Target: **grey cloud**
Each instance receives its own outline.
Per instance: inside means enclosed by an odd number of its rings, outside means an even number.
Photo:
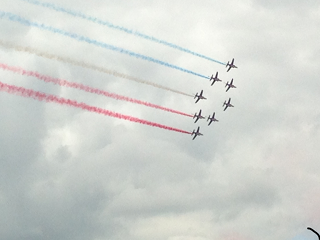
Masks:
[[[18,4],[5,0],[0,5],[7,10],[18,13],[39,22],[44,22],[178,65],[208,75],[218,71],[224,81],[234,78],[238,89],[225,93],[223,84],[210,87],[208,79],[202,79],[171,69],[46,32],[1,20],[3,39],[112,69],[190,93],[204,89],[209,100],[195,105],[193,99],[67,64],[1,48],[1,62],[39,71],[44,74],[82,83],[193,114],[201,108],[206,116],[216,111],[220,122],[208,127],[205,121],[198,123],[205,136],[192,141],[188,135],[112,118],[52,103],[47,104],[0,92],[1,117],[0,126],[0,208],[1,217],[0,237],[7,239],[165,239],[218,239],[227,236],[246,236],[250,239],[289,239],[305,230],[299,227],[310,221],[315,225],[320,224],[312,210],[317,204],[311,193],[318,190],[319,180],[317,174],[319,151],[317,147],[319,128],[318,91],[319,57],[317,2],[311,1],[253,1],[211,2],[195,3],[191,1],[161,2],[138,1],[134,3],[94,0],[90,3],[75,1],[56,1],[55,3],[152,35],[224,61],[234,57],[239,68],[226,73],[225,66],[203,60],[167,47],[99,26],[82,20],[25,3],[22,10]],[[195,128],[192,119],[115,100],[45,84],[1,71],[4,81],[84,102],[115,111],[190,131]],[[221,102],[231,96],[236,107],[223,112]]]

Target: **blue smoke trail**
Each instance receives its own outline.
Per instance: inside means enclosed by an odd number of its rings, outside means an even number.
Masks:
[[[211,61],[224,65],[226,65],[226,63],[221,62],[211,58],[192,51],[174,44],[168,42],[163,40],[158,39],[154,37],[146,35],[137,31],[135,31],[119,26],[113,24],[109,22],[98,19],[97,18],[86,15],[80,12],[76,12],[71,10],[60,7],[54,4],[50,3],[41,2],[36,0],[21,0],[32,4],[33,4],[51,9],[56,11],[65,13],[71,15],[75,17],[79,17],[92,22],[109,27],[110,28],[116,29],[136,36],[162,44],[176,49],[193,55]]]
[[[20,23],[24,25],[31,26],[50,31],[50,32],[62,34],[62,35],[70,37],[79,41],[86,42],[107,49],[115,51],[142,59],[156,63],[185,72],[191,74],[207,79],[209,79],[209,77],[200,74],[180,67],[159,60],[140,54],[118,47],[94,40],[83,36],[68,32],[42,24],[36,23],[37,22],[32,22],[12,13],[4,12],[0,11],[0,18],[5,18],[11,21],[19,22]]]

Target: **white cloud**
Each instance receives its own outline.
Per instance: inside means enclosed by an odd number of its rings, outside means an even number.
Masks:
[[[110,91],[192,114],[201,108],[206,116],[215,111],[219,122],[207,127],[206,122],[198,121],[204,135],[193,141],[189,135],[156,128],[52,103],[43,103],[0,91],[1,120],[0,125],[0,207],[1,219],[0,236],[4,239],[168,239],[172,240],[237,239],[295,239],[305,234],[307,226],[319,226],[319,202],[316,194],[319,190],[319,122],[320,116],[319,107],[319,4],[315,1],[232,1],[227,3],[222,1],[174,1],[151,2],[142,0],[129,3],[124,1],[58,1],[54,3],[173,43],[224,62],[234,57],[239,68],[226,73],[223,66],[159,44],[61,13],[20,1],[5,0],[0,3],[1,10],[11,12],[41,23],[50,25],[177,65],[208,76],[217,71],[224,82],[234,78],[237,88],[225,93],[222,82],[210,87],[208,80],[166,67],[35,28],[25,26],[0,18],[1,40],[82,61],[143,79],[191,94],[203,89],[208,99],[195,105],[193,98],[69,64],[1,47],[0,62]],[[197,127],[190,118],[125,102],[46,84],[36,80],[1,70],[2,82],[35,89],[137,117],[189,131]],[[222,104],[230,96],[235,106],[223,113]]]

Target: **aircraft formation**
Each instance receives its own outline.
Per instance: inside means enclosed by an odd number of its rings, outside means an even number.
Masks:
[[[209,80],[212,86],[217,82],[223,82],[218,76],[218,72],[210,77],[201,74],[165,61],[108,43],[79,33],[77,34],[56,26],[31,20],[22,16],[17,13],[5,12],[0,10],[0,21],[9,21],[33,28],[37,28],[42,31],[51,33],[82,43],[90,44],[92,46],[126,55],[186,73]],[[200,119],[206,119],[209,127],[214,122],[220,121],[216,117],[216,111],[207,117],[203,115],[201,109],[194,115],[148,102],[93,87],[79,83],[42,74],[43,73],[24,69],[23,67],[13,66],[0,62],[0,69],[3,71],[8,71],[42,81],[50,84],[54,84],[66,88],[72,88],[89,93],[142,105],[153,108],[193,118],[195,124]],[[38,91],[9,84],[4,83],[0,81],[0,92],[5,92],[46,102],[53,102],[62,105],[66,105],[84,110],[93,112],[138,123],[191,135],[194,139],[202,134],[199,127],[192,131],[187,131],[128,115],[123,114],[72,100]],[[149,81],[145,79],[138,78],[134,76],[121,73],[107,67],[97,65],[74,58],[45,51],[41,51],[34,47],[14,45],[14,43],[6,42],[0,39],[0,46],[18,52],[23,52],[51,60],[58,61],[63,64],[71,64],[88,70],[95,71],[154,87],[160,89],[195,98],[195,103],[206,99],[203,89],[194,95]],[[41,1],[25,0],[27,3],[32,4],[65,14],[71,15],[75,18],[80,18],[110,28],[140,37],[181,51],[225,66],[228,73],[231,68],[238,68],[234,63],[234,59],[227,63],[222,62],[166,41],[125,28],[98,18],[53,4],[47,4]],[[230,97],[223,102],[223,111],[230,107],[234,107]],[[225,87],[227,93],[232,88],[236,88],[233,77],[230,82],[226,82]]]
[[[231,102],[231,97],[229,97],[229,99],[224,101],[223,106],[223,111],[225,111],[230,107],[234,107],[234,106]],[[195,122],[196,124],[199,119],[205,119],[206,117],[202,115],[202,109],[200,109],[199,112],[194,114],[193,119],[195,119],[194,124]],[[206,100],[207,98],[203,96],[203,90],[201,90],[199,94],[197,93],[195,94],[194,99],[196,99],[195,103],[199,103],[198,102],[203,99]],[[203,135],[200,131],[200,126],[196,127],[198,128],[192,131],[191,136],[193,136],[192,140],[193,140],[198,136],[203,136]],[[218,73],[217,71],[214,77],[212,73],[212,75],[209,80],[212,81],[211,86],[213,86],[215,82],[222,82],[222,80],[218,77]],[[208,126],[210,126],[212,122],[218,122],[219,120],[215,118],[215,116],[216,112],[213,112],[212,116],[209,115],[207,119],[208,123]],[[229,81],[225,83],[226,92],[228,92],[230,88],[237,88],[235,87],[233,77],[229,83]],[[237,67],[234,63],[234,57],[231,62],[226,64],[227,70],[228,73],[231,68],[237,68]]]

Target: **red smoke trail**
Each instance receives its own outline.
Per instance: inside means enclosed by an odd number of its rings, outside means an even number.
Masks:
[[[1,63],[0,64],[0,68],[14,72],[23,75],[35,77],[46,82],[48,82],[59,85],[61,86],[74,88],[79,89],[84,91],[101,95],[119,100],[122,100],[151,107],[178,114],[190,117],[194,117],[192,115],[175,110],[163,107],[158,105],[127,97],[112,93],[107,92],[102,90],[90,87],[82,84],[71,82],[65,80],[43,75],[37,72],[32,71],[28,71],[18,67],[9,66],[5,64]]]
[[[182,133],[191,134],[191,132],[186,131],[174,128],[156,123],[122,114],[114,112],[104,109],[88,105],[84,103],[80,103],[76,101],[59,97],[25,88],[7,84],[0,82],[0,90],[5,92],[22,96],[32,98],[39,101],[54,102],[62,105],[66,105],[101,114],[130,121],[148,125]]]

